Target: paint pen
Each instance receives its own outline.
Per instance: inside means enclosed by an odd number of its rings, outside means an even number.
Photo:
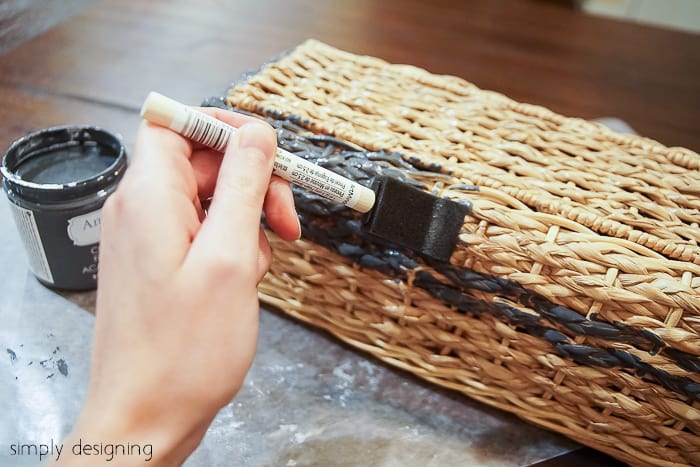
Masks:
[[[290,182],[332,201],[341,203],[348,207],[363,213],[368,211],[373,207],[375,200],[374,191],[329,170],[308,161],[281,148],[277,148],[274,164],[273,173]],[[156,92],[151,92],[146,98],[141,111],[142,118],[154,123],[164,126],[190,139],[220,152],[224,152],[231,138],[238,129],[207,114],[185,105]]]

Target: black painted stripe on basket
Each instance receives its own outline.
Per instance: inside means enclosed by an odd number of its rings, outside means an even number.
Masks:
[[[573,330],[578,335],[606,338],[619,337],[618,342],[636,343],[645,341],[621,323],[614,326],[588,320],[572,310],[553,304],[516,284],[496,277],[484,275],[467,269],[462,269],[463,277],[469,275],[471,280],[458,285],[445,284],[429,272],[422,270],[415,271],[413,285],[427,291],[430,295],[462,312],[478,316],[484,313],[492,315],[526,333],[544,339],[551,344],[558,354],[579,364],[607,368],[615,367],[632,369],[638,377],[650,377],[665,388],[682,395],[693,401],[700,401],[700,386],[687,377],[676,376],[642,361],[639,357],[618,349],[602,348],[575,343],[563,333],[542,323],[542,317],[547,314],[551,322],[565,324],[557,318],[563,316],[569,319],[573,314],[581,318],[565,327]],[[368,245],[356,245],[340,242],[330,234],[326,225],[321,225],[301,206],[300,215],[304,237],[337,252],[364,267],[378,270],[388,276],[408,280],[408,271],[418,267],[418,263],[397,250],[387,248],[382,255]],[[524,304],[533,303],[532,307],[539,315],[524,312],[503,302],[479,300],[464,291],[470,289],[491,293],[499,297],[514,299]],[[444,267],[437,267],[437,271],[443,274],[447,272]]]
[[[684,395],[694,401],[700,401],[700,386],[687,377],[676,376],[642,361],[640,358],[624,351],[608,348],[598,348],[593,346],[574,343],[564,334],[550,327],[541,324],[537,318],[505,303],[497,302],[486,302],[474,299],[463,293],[459,289],[443,283],[426,271],[418,271],[413,284],[424,289],[433,296],[453,306],[461,312],[477,315],[486,312],[503,319],[530,334],[543,338],[551,344],[559,355],[570,359],[579,364],[607,368],[619,367],[632,369],[638,377],[650,376],[667,389]]]
[[[636,356],[620,350],[573,343],[568,336],[541,321],[548,321],[569,331],[575,336],[595,337],[609,341],[630,344],[653,355],[660,350],[664,355],[686,371],[700,372],[700,359],[693,355],[667,347],[661,338],[652,332],[633,328],[623,323],[609,323],[586,318],[574,310],[555,304],[509,279],[478,273],[466,268],[458,268],[448,263],[423,261],[450,281],[447,285],[425,271],[417,271],[413,284],[462,312],[478,315],[487,312],[529,334],[544,339],[550,343],[558,354],[579,364],[606,368],[617,367],[631,369],[640,377],[651,377],[665,388],[700,402],[700,385],[685,377],[673,375],[644,362]],[[294,196],[304,236],[352,260],[360,266],[380,271],[388,276],[408,279],[407,272],[418,268],[421,261],[410,252],[365,236],[361,228],[361,222],[358,214],[338,204],[329,202],[315,194],[293,187]],[[267,119],[277,130],[278,144],[285,149],[367,186],[376,175],[389,175],[424,189],[424,185],[405,174],[420,175],[419,171],[397,153],[367,151],[355,145],[331,136],[311,134],[299,125],[299,119],[289,118],[285,120]],[[469,295],[469,290],[478,290],[519,303],[535,311],[537,315],[527,313],[501,302],[486,302]],[[227,108],[221,99],[209,100],[204,104]],[[448,175],[429,173],[432,178],[443,176],[450,179]],[[479,187],[460,187],[465,190],[475,190]]]

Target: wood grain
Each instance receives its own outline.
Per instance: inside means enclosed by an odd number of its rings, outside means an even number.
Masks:
[[[98,126],[119,134],[128,148],[133,147],[136,131],[140,123],[140,119],[136,110],[116,108],[92,103],[69,97],[38,92],[34,89],[13,89],[0,83],[0,108],[4,110],[0,117],[0,143],[3,151],[17,138],[31,131],[56,125],[79,124],[88,124]],[[23,117],[17,119],[18,114]]]
[[[543,105],[563,114],[588,118],[615,116],[623,119],[639,132],[670,146],[680,145],[700,150],[700,79],[700,36],[593,17],[547,2],[521,0],[479,1],[445,0],[430,2],[414,0],[358,1],[332,0],[317,3],[312,0],[167,1],[161,0],[148,2],[107,0],[5,54],[0,65],[0,82],[6,89],[31,93],[48,93],[109,107],[137,109],[148,91],[155,89],[192,104],[220,93],[241,73],[255,68],[273,56],[311,36],[353,52],[377,56],[392,62],[414,64],[435,73],[458,75],[484,88],[502,92],[517,100]]]

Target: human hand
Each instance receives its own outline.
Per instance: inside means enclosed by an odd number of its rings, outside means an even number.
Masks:
[[[195,449],[218,410],[230,401],[240,388],[254,356],[258,329],[258,307],[257,286],[269,267],[272,252],[259,223],[263,209],[268,223],[279,236],[290,241],[299,237],[300,229],[289,184],[271,173],[277,141],[272,128],[256,119],[216,109],[201,110],[240,129],[224,155],[191,143],[168,129],[144,122],[139,131],[131,165],[116,192],[107,201],[103,209],[95,331],[91,378],[87,398],[71,438],[82,437],[83,442],[127,442],[152,445],[152,465],[180,464]],[[205,218],[199,200],[214,195]],[[117,457],[110,464],[139,462],[145,459]],[[96,458],[81,460],[93,465]]]

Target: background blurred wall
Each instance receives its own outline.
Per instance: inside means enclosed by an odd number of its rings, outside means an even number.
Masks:
[[[613,17],[693,32],[700,32],[700,0],[583,0],[582,4],[583,10],[590,13]]]

